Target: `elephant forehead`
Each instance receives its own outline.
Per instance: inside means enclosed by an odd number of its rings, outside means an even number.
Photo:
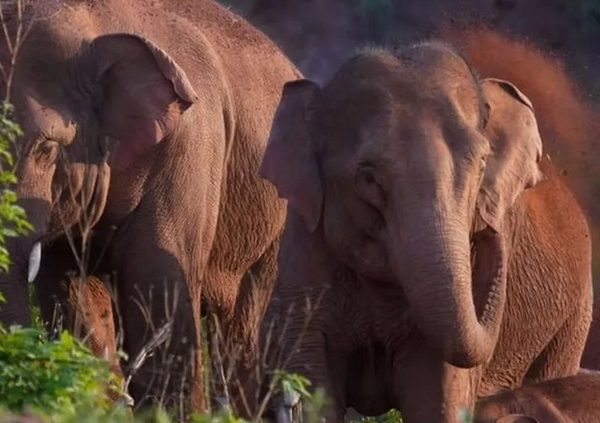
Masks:
[[[325,91],[321,97],[317,111],[317,118],[319,129],[332,135],[349,136],[355,134],[369,138],[393,130],[403,132],[404,137],[410,136],[412,132],[423,132],[422,126],[429,126],[433,123],[441,124],[442,121],[458,121],[473,126],[477,126],[479,115],[479,102],[476,95],[463,96],[460,83],[445,84],[444,86],[418,83],[409,75],[404,79],[395,77],[389,79],[384,86],[382,81],[349,81],[345,86],[339,83]]]
[[[336,83],[324,90],[315,109],[315,125],[317,136],[322,136],[325,143],[350,144],[360,143],[380,136],[387,131],[390,125],[390,121],[394,107],[393,100],[388,91],[372,84],[354,84],[344,87],[344,84]]]
[[[99,34],[100,29],[85,7],[61,7],[55,10],[48,10],[42,5],[55,2],[36,2],[31,13],[38,14],[47,13],[52,19],[34,19],[23,40],[15,65],[11,99],[28,103],[21,97],[26,96],[35,98],[38,103],[48,106],[62,113],[65,105],[72,101],[79,101],[80,90],[87,91],[89,83],[88,45]],[[0,47],[2,57],[10,58],[10,54]],[[73,106],[75,111],[83,105]]]
[[[338,111],[334,111],[321,120],[317,130],[317,136],[319,140],[319,144],[334,152],[339,156],[342,152],[347,153],[363,151],[367,147],[371,149],[373,154],[382,145],[390,133],[392,125],[392,115],[391,110],[384,108],[376,110],[372,109],[362,110],[351,105],[341,107]]]

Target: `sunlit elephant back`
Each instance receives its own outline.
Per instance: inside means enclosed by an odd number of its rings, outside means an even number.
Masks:
[[[27,281],[34,278],[44,320],[50,321],[55,300],[68,301],[59,283],[69,271],[82,269],[69,247],[87,244],[85,252],[77,251],[88,272],[107,276],[116,289],[118,309],[125,335],[124,347],[136,369],[130,388],[132,396],[140,406],[156,402],[166,406],[191,403],[195,408],[204,409],[199,352],[201,302],[210,306],[220,319],[226,339],[244,353],[236,357],[241,380],[249,374],[255,355],[255,334],[274,280],[277,248],[285,214],[285,202],[277,198],[275,189],[259,177],[258,170],[283,84],[301,75],[273,43],[236,15],[211,0],[155,1],[100,0],[88,1],[25,1],[24,11],[14,2],[1,3],[10,38],[21,37],[10,88],[16,118],[26,134],[18,140],[18,183],[16,190],[35,230],[27,236],[10,240],[8,247],[13,263],[9,274],[0,276],[0,288],[8,302],[0,307],[0,322],[30,325]],[[10,69],[12,49],[5,42],[0,50],[4,70]],[[243,276],[251,268],[252,279]],[[151,358],[136,362],[144,354]]]

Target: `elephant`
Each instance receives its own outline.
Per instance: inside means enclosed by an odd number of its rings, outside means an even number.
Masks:
[[[591,423],[600,421],[600,404],[597,399],[600,391],[600,372],[583,369],[577,374],[572,376],[544,381],[538,384],[524,386],[512,391],[504,392],[482,399],[478,402],[475,423]]]
[[[344,64],[323,87],[307,78],[285,84],[259,173],[289,202],[278,258],[278,276],[260,334],[262,350],[270,338],[278,341],[268,350],[268,365],[303,375],[312,382],[311,389],[322,388],[331,400],[323,415],[328,422],[342,422],[347,406],[364,415],[381,415],[393,407],[401,412],[404,422],[458,423],[460,410],[472,411],[477,398],[527,383],[576,374],[591,319],[592,298],[590,229],[581,207],[543,152],[534,107],[526,95],[510,81],[478,75],[452,46],[436,39],[394,49],[371,48],[362,50]],[[288,420],[279,395],[271,405],[281,421]],[[357,381],[356,370],[376,366]]]
[[[129,392],[139,407],[160,403],[168,409],[206,410],[202,386],[200,350],[202,304],[206,304],[219,318],[227,341],[241,351],[234,368],[243,386],[254,367],[258,328],[276,278],[278,248],[286,213],[286,203],[258,173],[273,117],[285,82],[300,79],[302,74],[267,36],[213,0],[42,0],[29,3],[3,2],[3,14],[10,40],[21,30],[22,38],[15,61],[6,42],[0,49],[0,58],[6,71],[14,61],[12,79],[2,82],[2,94],[10,94],[15,118],[25,133],[16,143],[16,192],[34,230],[28,235],[8,240],[7,247],[13,263],[8,274],[0,276],[0,289],[8,302],[0,310],[0,323],[31,325],[26,282],[33,280],[44,321],[50,321],[56,298],[63,306],[69,299],[59,283],[69,272],[90,264],[90,276],[107,277],[115,289],[118,314],[122,317],[128,372],[135,357],[143,357],[153,336],[166,334],[134,375]],[[86,245],[81,257],[75,257],[69,247]]]
[[[96,277],[91,276],[83,280],[79,278],[69,278],[64,289],[67,294],[70,315],[67,316],[67,326],[72,329],[77,337],[82,338],[93,354],[109,361],[112,372],[124,382],[124,377],[119,360],[116,331],[116,322],[118,322],[113,313],[112,298],[104,282]],[[126,393],[120,393],[108,388],[108,395],[114,402],[122,402],[128,406],[134,406],[133,399]]]
[[[123,377],[117,353],[118,352],[115,320],[112,308],[112,298],[103,281],[92,276],[83,281],[79,278],[70,278],[65,289],[68,294],[68,304],[74,306],[69,316],[67,326],[74,329],[76,336],[83,339],[89,348],[96,356],[108,359],[111,365],[111,369],[116,375]]]

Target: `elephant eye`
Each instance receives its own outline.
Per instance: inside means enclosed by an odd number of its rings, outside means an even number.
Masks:
[[[489,155],[487,154],[479,154],[475,155],[469,155],[465,157],[466,162],[468,163],[472,166],[476,167],[478,171],[482,171],[485,169]]]
[[[486,167],[491,154],[492,153],[487,152],[479,157],[480,167],[481,165],[482,171]]]
[[[375,176],[375,171],[373,167],[369,166],[365,166],[360,168],[359,168],[357,172],[357,176],[358,182],[363,182],[369,184],[376,184],[378,183]]]
[[[376,171],[374,167],[369,165],[365,165],[358,168],[355,174],[355,188],[359,195],[367,202],[380,210],[385,204],[385,195]]]
[[[487,156],[480,156],[478,159],[478,164],[480,168],[480,170],[483,170],[485,168],[487,161]]]

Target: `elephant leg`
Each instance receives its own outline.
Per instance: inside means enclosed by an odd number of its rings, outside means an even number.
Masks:
[[[218,313],[213,309],[207,311],[206,318],[206,326],[207,332],[206,336],[207,346],[207,356],[210,369],[209,394],[210,406],[212,411],[218,411],[226,408],[230,406],[229,400],[230,396],[226,387],[226,383],[228,378],[228,369],[224,362],[226,354],[223,348],[223,333],[221,324],[230,320],[227,314]]]
[[[192,408],[204,412],[204,403],[201,374],[200,333],[200,281],[188,278],[175,255],[165,249],[161,249],[130,236],[130,243],[120,256],[116,274],[119,308],[123,319],[125,332],[125,349],[128,355],[128,374],[132,376],[129,389],[137,407],[160,405],[175,412],[181,417],[187,416]]]
[[[203,286],[203,299],[206,309],[206,326],[207,330],[206,337],[210,369],[210,384],[209,384],[211,408],[218,410],[228,406],[229,394],[226,388],[226,381],[230,378],[228,364],[224,362],[229,353],[234,353],[226,350],[227,333],[233,321],[236,297],[242,276],[218,271],[210,267],[206,270]]]
[[[476,401],[477,393],[481,372],[480,368],[468,369],[461,369],[444,362],[441,353],[428,347],[423,339],[408,339],[406,349],[395,356],[393,373],[394,377],[393,388],[396,408],[401,411],[404,423],[462,423],[460,416],[462,412],[472,413]]]
[[[192,409],[206,411],[205,407],[206,401],[204,389],[204,370],[202,350],[202,332],[201,299],[201,284],[196,285],[190,285],[190,293],[191,311],[193,318],[193,323],[195,331],[197,344],[196,351],[193,355],[192,360],[194,361],[195,373],[192,373],[193,382],[192,389]]]
[[[336,409],[333,410],[335,417],[334,422],[345,422],[347,413],[346,388],[348,383],[353,383],[353,380],[348,381],[348,358],[347,354],[340,352],[339,354],[335,353],[330,354],[329,359],[330,365],[329,367],[331,380],[336,382],[331,384],[331,396]]]
[[[299,373],[311,382],[309,390],[313,392],[319,388],[323,390],[327,398],[328,402],[321,411],[322,418],[328,423],[343,423],[346,410],[345,397],[345,381],[343,377],[336,379],[336,375],[341,376],[340,372],[331,371],[331,358],[327,354],[324,336],[318,328],[310,325],[304,334],[295,336],[288,333],[285,337],[286,341],[302,339],[295,349],[287,344],[284,355],[280,356],[278,360],[278,364],[270,368],[284,369],[289,374]],[[279,401],[276,412],[278,423],[288,421],[282,415],[288,415],[292,404],[284,404],[284,401]],[[277,338],[272,342],[280,342]],[[289,328],[293,330],[294,326]]]
[[[242,278],[235,305],[234,315],[227,338],[227,344],[225,362],[230,358],[235,362],[225,363],[235,370],[230,385],[229,389],[236,412],[243,417],[250,419],[256,413],[261,401],[259,388],[265,376],[259,360],[258,341],[260,325],[270,298],[277,275],[277,255],[280,241],[276,239],[260,258]]]
[[[579,371],[581,358],[584,350],[591,321],[592,307],[592,302],[590,297],[590,303],[576,309],[575,313],[569,316],[556,334],[530,367],[525,378],[526,383],[537,383],[546,380],[564,377],[574,375]]]

